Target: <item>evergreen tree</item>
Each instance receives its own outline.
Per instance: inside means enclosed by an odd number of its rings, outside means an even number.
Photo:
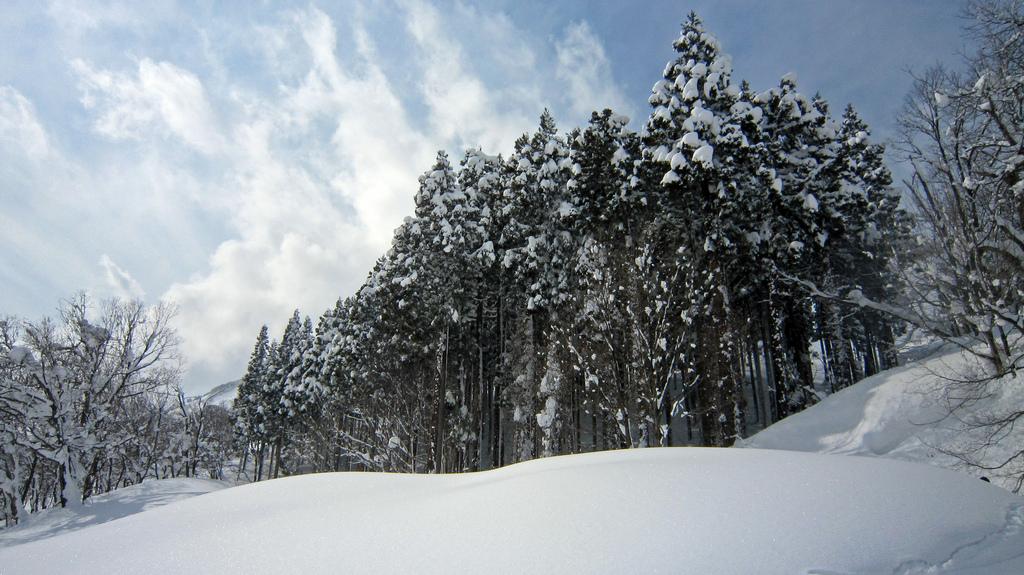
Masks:
[[[744,402],[737,370],[739,352],[734,318],[738,289],[735,263],[745,257],[760,221],[758,155],[745,128],[751,111],[740,104],[738,88],[731,83],[731,63],[713,36],[705,32],[699,18],[691,12],[675,45],[678,57],[665,68],[664,78],[655,85],[650,101],[654,109],[646,125],[645,156],[654,169],[664,169],[657,198],[664,215],[664,231],[680,237],[676,249],[661,256],[674,259],[677,270],[675,282],[684,293],[676,302],[678,317],[692,329],[692,353],[683,353],[684,378],[695,382],[695,402],[704,442],[710,445],[730,445],[739,434]]]
[[[233,403],[236,433],[247,454],[252,453],[256,459],[254,463],[258,480],[260,475],[266,438],[264,424],[264,411],[261,399],[262,395],[261,391],[267,378],[267,370],[269,363],[269,338],[268,329],[265,324],[260,330],[245,373],[238,388],[237,395]]]
[[[759,298],[766,303],[762,330],[766,335],[766,366],[770,369],[771,382],[768,401],[772,404],[774,418],[781,418],[806,406],[812,399],[813,377],[809,350],[813,326],[812,303],[805,290],[790,279],[797,277],[811,279],[819,274],[830,234],[822,223],[836,213],[837,204],[827,201],[837,196],[836,132],[823,100],[812,100],[797,92],[794,78],[789,75],[782,78],[778,87],[758,95],[753,100],[761,109],[760,129],[762,140],[763,168],[771,184],[766,195],[765,223],[758,235],[764,264],[758,267],[756,288]]]

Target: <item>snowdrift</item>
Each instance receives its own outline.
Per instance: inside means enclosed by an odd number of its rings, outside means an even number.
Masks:
[[[820,403],[780,421],[751,437],[737,444],[741,447],[880,457],[923,463],[989,477],[993,482],[1011,490],[1015,485],[1014,474],[1022,471],[1017,464],[1001,470],[983,471],[966,465],[946,452],[967,453],[988,465],[1006,460],[1024,445],[1024,426],[1009,431],[997,444],[980,449],[984,439],[984,430],[972,429],[970,424],[986,414],[1020,410],[1024,404],[1024,379],[1008,377],[991,386],[989,395],[965,406],[952,416],[945,392],[959,381],[982,372],[976,360],[949,346],[930,345],[917,348],[906,360],[907,364],[865,379],[826,398]]]
[[[0,550],[0,570],[4,573],[453,573],[883,573],[1024,573],[1024,501],[1000,488],[954,472],[899,461],[750,449],[667,448],[555,457],[482,473],[434,476],[346,473],[299,476],[221,490],[71,533]]]
[[[0,548],[43,539],[89,527],[159,507],[171,503],[231,486],[228,482],[189,478],[150,480],[91,498],[87,504],[73,508],[52,508],[30,516],[17,526],[0,529]],[[4,563],[0,561],[0,575],[7,574]]]

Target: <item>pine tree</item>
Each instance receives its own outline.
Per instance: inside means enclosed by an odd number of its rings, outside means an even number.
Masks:
[[[280,400],[277,410],[285,425],[298,414],[298,403],[295,398],[300,391],[295,383],[299,383],[301,362],[304,345],[302,329],[302,321],[299,310],[295,310],[286,325],[277,349],[277,360],[273,368],[272,376],[280,388]]]
[[[896,253],[905,252],[910,240],[910,219],[900,205],[900,194],[892,186],[892,177],[884,162],[884,147],[870,142],[870,129],[850,104],[845,110],[838,138],[840,145],[839,157],[843,168],[843,187],[853,200],[847,199],[844,204],[850,239],[846,257],[848,264],[845,285],[859,289],[872,300],[891,302],[898,298],[902,286],[897,269]],[[871,364],[865,370],[866,375],[896,366],[897,360],[894,341],[896,326],[893,318],[872,309],[859,309],[858,314],[868,339],[863,347]]]
[[[476,385],[476,404],[475,415],[477,420],[475,438],[477,455],[470,465],[480,469],[490,468],[501,463],[502,415],[503,411],[502,392],[506,385],[506,327],[505,316],[508,312],[506,289],[511,282],[502,262],[506,247],[504,243],[505,216],[503,192],[505,185],[502,168],[504,163],[500,156],[488,156],[478,149],[471,149],[466,151],[459,173],[459,184],[473,208],[478,244],[468,255],[467,272],[462,281],[473,285],[474,301],[471,329],[475,340],[465,351],[467,365],[475,365]]]
[[[281,409],[283,397],[284,383],[279,373],[282,362],[281,342],[272,339],[269,344],[262,382],[257,394],[257,408],[260,433],[264,439],[266,454],[268,458],[269,466],[266,472],[267,478],[277,477],[279,473],[280,453],[287,431],[285,425],[285,418]]]
[[[607,110],[593,114],[588,128],[571,141],[574,178],[567,184],[573,214],[572,233],[578,238],[574,274],[575,303],[572,320],[562,336],[572,342],[578,368],[583,372],[581,390],[592,416],[593,444],[597,445],[596,429],[599,424],[614,431],[617,446],[643,446],[669,442],[667,425],[656,425],[660,410],[671,409],[671,401],[665,390],[674,370],[674,358],[682,331],[665,320],[668,307],[658,300],[662,294],[660,270],[651,256],[650,245],[657,235],[650,225],[654,214],[648,190],[636,173],[641,157],[639,138],[625,127],[629,119]]]
[[[834,199],[837,195],[836,133],[823,99],[812,100],[797,92],[795,81],[790,74],[780,80],[779,87],[754,96],[753,102],[761,109],[762,156],[770,185],[767,195],[765,225],[758,236],[765,263],[757,271],[758,283],[755,288],[766,305],[762,329],[765,334],[766,363],[771,375],[770,398],[775,418],[781,418],[806,406],[812,397],[813,379],[809,349],[812,333],[812,302],[803,289],[790,278],[814,279],[820,272],[830,233],[822,225],[836,210]]]
[[[246,454],[252,453],[256,458],[254,463],[258,480],[261,471],[263,452],[266,440],[263,424],[264,416],[261,400],[261,391],[266,380],[269,354],[269,339],[268,328],[264,324],[259,333],[245,373],[238,388],[237,395],[233,403],[233,411],[235,415],[235,428],[237,436],[244,449]]]
[[[699,18],[691,12],[674,47],[679,56],[665,68],[664,79],[655,84],[650,102],[654,109],[647,123],[644,154],[651,171],[662,169],[658,199],[663,215],[663,232],[676,234],[681,240],[672,252],[661,255],[675,260],[674,288],[683,291],[675,305],[678,317],[692,328],[692,353],[683,353],[684,378],[695,381],[694,402],[700,416],[703,441],[709,445],[730,445],[738,435],[743,417],[743,398],[737,373],[738,355],[734,310],[736,296],[732,264],[745,255],[759,219],[757,154],[745,129],[751,110],[739,104],[739,89],[731,83],[731,63],[713,36],[705,32]]]
[[[564,186],[569,177],[568,148],[563,138],[559,137],[553,116],[546,109],[541,116],[538,130],[531,136],[524,135],[516,142],[515,151],[507,162],[507,187],[503,190],[502,207],[501,263],[510,281],[505,315],[511,326],[508,350],[512,353],[509,367],[517,374],[502,391],[511,408],[515,462],[532,458],[539,443],[535,414],[539,412],[538,387],[548,361],[558,361],[546,356],[550,320],[568,296],[567,269],[573,248],[561,221]]]

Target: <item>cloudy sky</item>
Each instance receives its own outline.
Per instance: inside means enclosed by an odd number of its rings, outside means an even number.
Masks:
[[[13,0],[0,13],[0,301],[0,313],[35,318],[52,313],[58,300],[84,288],[94,295],[174,300],[180,308],[177,326],[188,363],[186,388],[197,392],[239,376],[261,323],[278,333],[294,307],[314,317],[357,288],[404,216],[411,213],[417,177],[442,147],[457,156],[468,146],[483,146],[488,153],[507,152],[517,135],[534,127],[541,111],[548,106],[564,128],[583,124],[594,108],[612,107],[642,124],[649,90],[672,55],[671,44],[687,11],[695,8],[733,57],[736,74],[762,90],[793,71],[804,91],[822,93],[837,108],[853,101],[881,139],[888,135],[909,83],[906,71],[953,60],[962,46],[958,2],[866,0],[846,3],[790,0],[597,2],[501,1],[480,3],[416,0],[230,3],[155,1],[117,5],[69,0]]]

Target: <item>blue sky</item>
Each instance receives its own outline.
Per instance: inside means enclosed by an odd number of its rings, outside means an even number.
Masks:
[[[958,1],[850,1],[543,2],[501,1],[478,3],[417,0],[277,3],[219,3],[163,1],[115,5],[71,0],[13,1],[0,16],[0,242],[0,313],[35,318],[52,313],[58,299],[84,288],[97,297],[122,296],[174,300],[180,308],[177,324],[187,362],[186,387],[195,392],[239,376],[261,323],[278,333],[294,307],[314,317],[357,288],[403,217],[411,213],[417,175],[429,167],[437,148],[459,157],[465,147],[481,145],[490,153],[507,152],[518,133],[532,130],[543,107],[551,108],[562,127],[582,125],[592,109],[611,107],[643,123],[650,87],[660,76],[685,13],[695,9],[733,58],[735,78],[747,78],[757,90],[769,88],[785,73],[796,72],[801,90],[822,93],[836,110],[852,101],[884,141],[909,87],[907,70],[955,60],[962,47]]]

